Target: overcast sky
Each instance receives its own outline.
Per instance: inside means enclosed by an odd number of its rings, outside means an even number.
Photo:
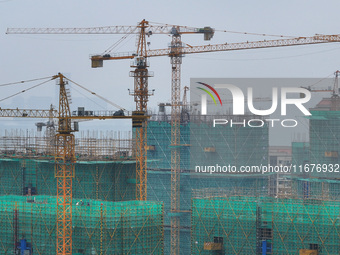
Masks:
[[[69,75],[71,79],[129,110],[134,108],[133,98],[128,95],[128,89],[133,89],[133,78],[129,78],[130,60],[106,61],[103,68],[91,69],[89,55],[103,52],[124,35],[5,35],[7,27],[89,27],[117,25],[135,25],[143,19],[153,22],[199,27],[210,26],[216,29],[223,30],[269,34],[301,36],[311,36],[315,34],[340,34],[339,19],[340,1],[329,1],[308,0],[300,1],[293,0],[279,1],[225,1],[217,0],[203,1],[199,0],[191,1],[126,1],[84,0],[80,1],[12,0],[0,0],[0,84],[51,76],[59,72]],[[340,43],[327,44],[255,50],[188,55],[183,59],[182,74],[182,88],[190,83],[190,78],[203,78],[292,77],[327,77],[339,68]],[[170,61],[168,57],[157,57],[150,59],[150,70],[155,72],[155,77],[149,79],[149,89],[155,89],[155,96],[150,98],[149,109],[156,109],[157,103],[170,100],[170,82],[171,78]],[[56,104],[56,86],[53,82],[21,95],[17,99],[0,101],[0,107],[48,108],[51,102]],[[239,35],[231,33],[216,32],[211,42],[205,42],[202,35],[185,35],[181,38],[186,44],[194,45],[276,39],[275,37],[264,36]],[[104,103],[93,103],[94,98],[85,92],[71,91],[76,103],[100,110],[104,108],[113,109]],[[166,35],[154,35],[149,38],[151,49],[166,48],[172,38]],[[11,86],[1,87],[0,99],[36,84],[38,82]],[[135,37],[130,37],[116,49],[116,52],[135,51]],[[16,122],[0,119],[0,129],[12,126],[23,126],[24,121]],[[104,126],[113,126],[117,129],[129,127],[129,123],[108,122]],[[82,128],[98,128],[97,122],[82,124]],[[72,108],[80,106],[73,103]],[[32,121],[27,127],[34,126]]]

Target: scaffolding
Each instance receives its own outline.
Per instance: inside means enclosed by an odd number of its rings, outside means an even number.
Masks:
[[[117,161],[78,161],[75,165],[76,173],[73,185],[73,198],[97,199],[109,201],[126,201],[135,199],[135,161],[132,160],[124,161],[115,160]],[[54,173],[54,160],[16,158],[0,158],[0,195],[47,195],[52,196],[56,194],[56,181]]]
[[[99,160],[105,160],[128,159],[133,157],[132,138],[131,132],[125,132],[123,133],[115,131],[91,131],[83,131],[76,135],[75,148],[77,160],[88,160],[92,161]],[[54,148],[55,145],[52,138],[48,136],[50,132],[46,131],[45,133],[26,130],[6,130],[0,133],[0,157],[12,157],[16,158],[23,157],[37,158],[54,157]]]
[[[148,147],[147,153],[148,159],[151,163],[148,163],[148,169],[170,169],[171,163],[171,126],[170,122],[166,122],[164,121],[160,122],[156,121],[149,121],[147,127]],[[185,170],[190,170],[190,130],[189,125],[180,125],[180,133],[181,135],[180,140],[181,144],[186,145],[180,148],[181,161],[180,162],[180,169]]]
[[[226,189],[235,190],[247,187],[254,190],[264,190],[267,195],[270,193],[270,181],[271,175],[253,174],[219,174],[195,173],[196,166],[202,166],[213,165],[226,166],[231,165],[237,168],[242,165],[264,165],[268,164],[268,126],[254,128],[237,126],[231,127],[221,125],[214,128],[211,125],[213,116],[209,116],[190,115],[190,122],[182,121],[180,127],[180,136],[181,147],[179,148],[181,155],[180,167],[181,171],[180,178],[181,182],[180,195],[181,213],[178,213],[181,222],[180,247],[180,254],[190,254],[190,238],[191,218],[190,213],[191,207],[192,189],[199,189],[224,188]],[[163,201],[165,213],[164,219],[165,229],[165,254],[170,254],[170,220],[172,215],[170,212],[171,177],[170,179],[171,153],[171,132],[170,115],[165,114],[164,109],[158,115],[154,115],[148,123],[148,155],[148,200],[159,201]],[[255,116],[244,116],[248,119]],[[223,116],[223,118],[227,118],[232,116]]]
[[[312,116],[309,116],[310,155],[310,163],[315,164],[339,165],[340,161],[339,155],[340,153],[340,134],[339,130],[340,122],[340,98],[324,98],[316,107],[310,110]],[[310,176],[325,178],[337,178],[339,174],[338,172],[331,172],[328,167],[328,171],[317,171],[309,172]]]
[[[231,191],[227,189],[217,189],[195,190],[193,194],[192,207],[191,254],[209,254],[213,251],[217,254],[322,254],[332,255],[340,253],[340,224],[339,220],[340,206],[340,181],[332,180],[308,179],[293,179],[292,193],[284,197],[269,197],[261,191],[256,191],[247,188]],[[307,192],[305,182],[309,183]],[[309,251],[315,253],[301,253]]]
[[[340,201],[340,180],[335,179],[331,180],[330,179],[310,178],[305,178],[293,177],[292,182],[291,197],[298,199],[313,199],[327,201]]]
[[[310,159],[309,160],[310,144],[307,142],[293,142],[292,145],[292,164],[298,166],[302,165],[302,166],[307,163],[309,163]]]
[[[135,161],[132,154],[132,144],[131,133],[122,134],[119,132],[81,132],[79,136],[76,140],[76,150],[77,162],[75,166],[76,173],[73,185],[73,198],[98,199],[112,201],[126,201],[135,199],[136,185]],[[54,170],[54,156],[49,152],[54,151],[54,145],[50,148],[50,138],[38,132],[18,130],[12,130],[10,131],[4,131],[0,139],[0,195],[45,195],[54,196],[56,193],[56,182]]]
[[[86,255],[119,254],[163,254],[164,245],[163,214],[163,202],[156,202],[134,201],[136,192],[136,174],[132,143],[131,132],[122,133],[118,132],[87,132],[79,133],[75,143],[77,161],[75,165],[75,176],[73,184],[73,251]],[[20,130],[1,131],[0,142],[0,224],[4,227],[0,233],[0,254],[14,254],[15,240],[26,239],[32,246],[35,254],[54,254],[56,249],[56,187],[54,154],[54,146],[53,139],[46,134]]]
[[[340,233],[339,217],[340,209],[340,203],[337,201],[328,201],[312,199],[276,199],[271,205],[271,210],[267,211],[268,218],[272,223],[272,233],[273,231],[272,247],[274,254],[297,254],[301,250],[314,250],[318,252],[317,254],[324,254],[331,255],[340,253],[340,243],[339,239]]]
[[[225,166],[234,166],[238,169],[242,166],[258,166],[268,164],[269,130],[267,124],[256,128],[240,124],[231,126],[229,125],[220,125],[212,126],[212,119],[233,119],[234,122],[243,123],[250,119],[260,119],[263,117],[246,115],[241,117],[236,118],[236,116],[211,116],[207,115],[202,118],[202,116],[192,116],[190,124],[190,149],[191,169],[195,169],[196,166],[212,166],[216,165]]]
[[[181,210],[186,211],[180,214],[181,228],[181,249],[180,253],[185,255],[190,253],[190,237],[191,217],[190,213],[191,209],[191,198],[196,196],[195,189],[205,190],[205,192],[215,192],[212,194],[223,194],[227,191],[232,191],[236,192],[245,189],[249,190],[249,194],[254,194],[254,191],[258,191],[265,195],[269,195],[270,175],[231,175],[227,176],[223,175],[217,175],[190,173],[181,173]],[[170,241],[170,234],[169,230],[170,222],[170,196],[171,192],[170,177],[170,171],[162,171],[148,170],[148,200],[153,201],[164,201],[164,206],[165,246],[164,248],[165,254],[170,254],[170,249],[169,245]]]
[[[133,201],[121,202],[111,202],[87,199],[73,199],[73,250],[79,254],[89,255],[98,254],[105,254],[109,255],[116,254],[163,254],[163,205],[159,202]],[[2,229],[0,233],[0,254],[14,254],[14,233],[17,228],[18,239],[25,239],[32,244],[34,250],[34,254],[43,255],[50,255],[55,254],[56,246],[56,197],[50,196],[35,196],[31,197],[15,196],[0,196],[0,223]]]
[[[193,199],[192,204],[192,225],[191,254],[212,254],[212,251],[220,251],[216,254],[224,254],[225,251],[228,254],[257,254],[256,236],[257,230],[257,197],[229,196],[231,197],[219,197],[209,198]]]
[[[212,119],[220,116],[200,116],[192,115],[189,123],[182,123],[180,127],[181,129],[181,170],[190,170],[195,169],[195,166],[216,165],[226,166],[230,165],[238,167],[248,165],[259,165],[268,163],[269,132],[267,124],[256,128],[239,125],[230,126],[224,125],[218,125],[212,128]],[[148,122],[148,159],[153,161],[148,164],[148,169],[170,169],[170,161],[171,151],[170,147],[171,127],[169,120],[169,116],[163,116],[162,121],[153,120]],[[243,119],[247,120],[255,117],[246,115]],[[223,116],[223,118],[232,118],[232,116]],[[261,117],[256,116],[257,119]],[[237,120],[233,117],[236,122]]]

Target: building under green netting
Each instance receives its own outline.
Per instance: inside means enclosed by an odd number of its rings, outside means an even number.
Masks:
[[[307,163],[309,163],[310,158],[309,160],[310,144],[307,142],[292,142],[292,164],[298,166],[302,166]],[[294,172],[293,174],[295,174]],[[298,174],[297,172],[296,174]]]
[[[204,173],[195,173],[196,166],[200,166],[202,170],[206,166],[213,165],[226,166],[231,165],[237,168],[241,165],[264,165],[268,164],[268,125],[257,128],[243,127],[239,125],[233,127],[221,126],[212,127],[212,116],[208,116],[190,115],[190,122],[185,121],[181,121],[180,130],[180,138],[181,146],[176,150],[180,150],[180,168],[182,172],[180,175],[180,198],[181,210],[189,212],[179,214],[181,227],[180,236],[180,253],[184,255],[190,254],[190,237],[191,219],[190,215],[192,192],[193,189],[199,189],[220,188],[233,190],[242,189],[246,187],[254,191],[263,191],[269,195],[269,186],[270,176],[258,174],[241,175],[233,174],[212,175]],[[159,201],[164,201],[165,219],[165,254],[170,254],[170,217],[172,216],[170,212],[171,190],[171,129],[170,116],[164,115],[158,115],[156,119],[148,122],[147,130],[148,144],[148,200]]]
[[[148,169],[170,169],[171,165],[171,126],[169,122],[163,121],[149,121],[147,125],[148,153],[147,151],[148,160],[151,160],[148,164]],[[182,125],[180,127],[180,141],[183,146],[179,149],[181,157],[180,164],[180,169],[184,170],[188,170],[190,167],[190,124]]]
[[[134,200],[136,195],[135,172],[135,161],[118,161],[78,161],[75,165],[75,177],[73,181],[73,198],[97,199],[111,201],[121,201]],[[52,196],[56,194],[57,183],[54,174],[54,169],[55,165],[54,160],[28,159],[19,158],[0,158],[0,195],[26,195],[29,193],[35,195],[47,195]]]
[[[272,241],[274,254],[298,254],[300,249],[318,250],[318,254],[324,254],[331,255],[340,253],[340,240],[339,238],[340,224],[338,219],[340,211],[340,202],[309,199],[305,200],[297,199],[276,199],[272,204],[272,209],[267,211],[269,215],[268,222],[271,218],[273,229],[273,239]]]
[[[268,149],[269,145],[268,136],[268,126],[258,127],[256,128],[247,126],[237,125],[231,127],[227,125],[218,125],[213,128],[210,122],[192,122],[190,124],[191,134],[190,140],[191,145],[190,149],[191,157],[191,169],[195,169],[196,166],[213,166],[217,165],[222,166],[226,166],[230,165],[238,168],[241,166],[258,166],[268,164]]]
[[[252,197],[231,197],[229,198],[193,199],[192,204],[192,225],[191,254],[212,254],[212,250],[217,248],[210,249],[206,247],[211,243],[215,243],[215,246],[221,245],[219,250],[228,251],[228,254],[256,254],[256,198]]]
[[[187,213],[182,213],[180,217],[181,228],[180,239],[180,253],[184,255],[190,254],[190,238],[191,216],[189,212],[191,209],[191,202],[193,195],[193,190],[198,189],[204,189],[208,190],[212,189],[221,188],[221,193],[226,190],[231,191],[247,190],[251,194],[260,194],[264,195],[269,194],[269,187],[270,175],[231,175],[227,176],[223,175],[198,174],[190,173],[181,173],[180,180],[181,178],[181,210],[188,211]],[[165,245],[164,250],[165,254],[170,254],[170,217],[171,185],[171,171],[154,171],[148,170],[148,200],[153,201],[163,201],[164,203]]]
[[[340,98],[325,98],[314,108],[309,110],[312,115],[308,117],[309,119],[310,153],[310,163],[317,164],[324,164],[335,165],[340,163],[339,155],[340,153]],[[340,172],[330,171],[321,171],[323,170],[310,173],[311,176],[329,178],[337,178]]]
[[[180,156],[181,154],[180,167],[181,170],[195,169],[195,166],[209,166],[214,165],[227,166],[229,165],[238,167],[248,165],[259,165],[268,163],[268,148],[269,144],[268,127],[266,124],[262,127],[253,128],[249,126],[235,125],[231,127],[227,125],[216,125],[216,127],[212,127],[212,121],[208,117],[201,119],[196,119],[201,116],[192,116],[193,119],[188,123],[184,124],[182,123],[180,127],[180,137],[181,141]],[[167,121],[149,121],[147,130],[148,140],[148,159],[156,161],[148,163],[148,168],[153,169],[170,169],[171,165],[171,124]],[[244,118],[250,118],[249,115]]]
[[[321,200],[330,201],[339,200],[340,194],[340,180],[336,179],[332,179],[310,178],[305,178],[293,177],[291,181],[291,197],[302,199],[317,199]]]
[[[340,253],[340,223],[338,219],[340,211],[340,201],[326,201],[315,199],[292,199],[246,196],[232,196],[218,197],[195,198],[192,202],[192,215],[191,254],[313,254],[311,253],[300,253],[300,250],[314,251],[318,254],[327,254],[332,255]]]
[[[102,201],[89,199],[73,199],[72,227],[73,237],[73,253],[88,255],[101,254],[105,254],[109,255],[116,254],[163,254],[163,204],[159,202],[137,201],[115,202]],[[34,254],[45,255],[51,255],[56,254],[56,197],[50,196],[33,196],[27,201],[28,197],[18,196],[0,196],[0,222],[1,226],[0,241],[0,254],[15,254],[13,250],[15,237],[17,240],[25,239],[32,244]],[[16,231],[14,226],[18,226]]]

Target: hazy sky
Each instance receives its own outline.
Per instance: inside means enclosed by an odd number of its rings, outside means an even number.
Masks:
[[[75,81],[129,110],[134,108],[133,98],[128,95],[128,89],[133,89],[133,79],[129,77],[130,60],[106,61],[103,68],[91,70],[89,55],[103,52],[124,35],[5,35],[7,27],[88,27],[118,25],[135,25],[143,19],[153,22],[183,25],[195,27],[211,26],[216,29],[257,33],[302,36],[311,36],[315,34],[340,34],[339,23],[340,1],[297,0],[277,1],[223,1],[219,0],[203,1],[198,0],[192,1],[107,1],[103,0],[95,1],[84,0],[80,1],[12,0],[0,0],[0,84],[51,76],[59,72],[67,74]],[[339,68],[340,43],[318,45],[276,48],[269,49],[188,55],[183,59],[182,74],[182,87],[190,84],[190,78],[210,78],[281,77],[327,77]],[[155,72],[155,77],[149,79],[149,88],[155,90],[155,95],[150,100],[150,109],[156,109],[157,103],[170,100],[170,61],[168,57],[150,58],[150,70]],[[56,94],[55,82],[49,84],[21,95],[18,99],[0,102],[0,107],[48,108],[51,102],[56,103]],[[202,35],[183,35],[182,40],[191,45],[196,45],[271,39],[276,37],[266,37],[217,32],[210,42],[205,42]],[[168,35],[154,35],[149,38],[151,49],[167,47],[171,39]],[[36,84],[34,83],[1,87],[0,99]],[[117,48],[117,52],[122,52],[135,50],[135,38],[131,37]],[[23,125],[24,121],[16,122],[0,119],[0,128]],[[129,123],[105,122],[105,126],[128,127]],[[97,122],[82,124],[81,128],[98,128]],[[72,97],[85,97],[76,91],[72,91]],[[93,100],[86,92],[82,93]],[[93,103],[87,107],[96,107]],[[73,108],[79,106],[74,103]],[[78,99],[85,104],[83,99]],[[98,106],[97,110],[103,109]]]

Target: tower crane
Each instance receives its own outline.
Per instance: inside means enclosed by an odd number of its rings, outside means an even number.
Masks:
[[[180,90],[182,57],[187,54],[254,49],[327,43],[340,42],[340,35],[317,35],[310,37],[300,37],[274,40],[252,41],[237,43],[214,44],[195,46],[184,46],[181,39],[181,34],[195,34],[199,33],[204,34],[204,39],[209,40],[213,37],[215,30],[209,27],[199,28],[171,25],[153,25],[143,19],[137,26],[120,26],[89,28],[8,28],[7,34],[121,34],[134,33],[139,35],[139,42],[136,51],[125,53],[121,53],[94,55],[91,57],[92,63],[92,67],[102,67],[105,60],[135,59],[137,62],[136,69],[132,73],[135,80],[135,90],[133,94],[136,102],[136,114],[144,114],[147,109],[147,103],[149,94],[148,89],[148,66],[146,60],[151,57],[166,56],[170,57],[172,77],[171,84],[171,166],[171,253],[174,255],[179,254],[179,235],[180,225],[179,216],[181,212],[180,207],[180,157],[179,153],[180,141]],[[142,200],[146,200],[146,121],[142,121],[137,127],[136,137],[138,162],[137,165],[137,199]],[[169,48],[162,49],[146,50],[146,37],[156,33],[163,34],[169,34],[173,37]]]
[[[305,87],[301,86],[301,87],[306,89],[310,91],[311,92],[331,92],[330,104],[331,108],[330,109],[334,111],[336,111],[339,107],[339,90],[338,79],[340,72],[339,70],[338,70],[334,72],[335,77],[334,80],[333,88],[331,89],[326,89],[312,87],[316,84],[309,86]],[[303,97],[303,95],[299,95],[302,97]]]
[[[101,120],[110,119],[133,119],[133,122],[141,122],[145,116],[123,115],[106,114],[85,116],[71,115],[69,103],[69,98],[65,87],[69,81],[63,74],[59,73],[57,75],[53,76],[51,80],[58,79],[59,91],[59,107],[58,111],[52,107],[48,110],[26,109],[4,109],[0,108],[0,117],[29,118],[47,118],[49,119],[58,118],[58,126],[57,133],[55,136],[55,148],[54,152],[55,164],[55,177],[57,181],[57,216],[56,220],[57,224],[56,233],[57,238],[56,253],[58,255],[72,255],[72,181],[75,175],[75,165],[76,161],[75,152],[75,138],[73,134],[76,130],[72,129],[71,124],[71,120],[93,120],[97,119]]]
[[[137,49],[134,53],[122,54],[115,59],[135,59],[131,67],[135,70],[130,72],[130,76],[134,78],[134,91],[130,93],[134,98],[136,105],[136,110],[133,114],[142,116],[146,114],[148,98],[153,94],[148,91],[148,77],[152,77],[153,73],[148,71],[148,52],[146,49],[146,37],[155,34],[172,34],[173,36],[171,49],[182,47],[180,39],[180,34],[204,34],[205,40],[210,40],[214,34],[214,30],[210,27],[198,28],[183,26],[176,26],[165,24],[149,24],[147,20],[143,20],[136,26],[114,26],[90,28],[8,28],[6,33],[9,34],[138,34],[138,40]],[[133,127],[135,128],[136,150],[136,180],[136,200],[146,200],[147,196],[147,165],[146,161],[147,153],[147,121],[133,121]],[[172,77],[173,75],[172,104],[172,114],[173,118],[172,126],[174,127],[179,125],[180,112],[180,94],[178,91],[180,84],[180,72],[181,54],[174,54],[171,58],[173,68]],[[92,57],[92,67],[103,67],[103,60],[111,59],[111,55],[106,53]],[[175,149],[179,144],[179,131],[172,132],[171,144]],[[178,163],[175,168],[179,170],[179,153],[172,152],[172,163],[176,159]],[[173,187],[172,190],[177,189],[179,187]],[[176,180],[171,183],[179,183]],[[180,208],[176,204],[176,210]],[[177,152],[177,149],[172,150]]]
[[[58,75],[52,77],[52,79],[59,79],[60,92],[59,95],[59,110],[57,115],[56,110],[36,110],[14,109],[0,109],[0,117],[7,117],[42,118],[42,117],[49,118],[57,116],[59,121],[58,132],[55,136],[55,175],[57,182],[57,216],[56,221],[57,225],[56,232],[57,239],[56,252],[57,255],[72,255],[72,180],[74,176],[75,169],[74,165],[76,161],[75,152],[75,140],[71,126],[71,113],[69,105],[67,93],[65,87],[66,83],[63,75],[59,73]]]
[[[339,77],[340,71],[338,70],[334,72],[335,77],[333,87],[333,89],[327,89],[317,88],[313,88],[313,84],[312,86],[305,87],[301,86],[301,87],[306,89],[310,91],[311,92],[331,92],[332,98],[338,98],[339,96],[338,75]]]

